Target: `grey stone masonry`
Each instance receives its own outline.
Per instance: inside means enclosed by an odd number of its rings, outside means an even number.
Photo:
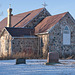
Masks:
[[[37,15],[30,21],[29,22],[25,27],[32,28],[33,28],[45,18],[45,17],[50,16],[51,16],[49,12],[44,8],[41,12]]]
[[[73,55],[75,55],[75,22],[72,18],[70,14],[69,13],[65,15],[53,28],[50,32],[49,35],[49,48],[51,52],[53,51],[57,51],[58,52],[60,57],[65,57]],[[64,29],[67,25],[69,27],[70,35],[70,44],[68,45],[64,45],[63,42],[63,37]],[[65,36],[65,38],[66,38],[66,37]]]

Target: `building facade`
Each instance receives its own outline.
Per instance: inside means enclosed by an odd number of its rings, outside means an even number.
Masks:
[[[69,12],[67,12],[55,15],[51,15],[46,9],[47,8],[43,8],[35,10],[34,10],[20,14],[16,15],[12,15],[10,12],[11,12],[11,10],[9,7],[9,11],[8,13],[10,13],[10,15],[8,14],[8,21],[7,19],[7,18],[6,18],[0,22],[1,35],[0,36],[1,43],[0,56],[10,56],[17,53],[24,53],[24,55],[33,56],[31,55],[35,56],[37,55],[41,57],[41,56],[46,57],[48,52],[57,51],[59,53],[60,57],[67,57],[75,54],[75,29],[74,31],[75,27],[75,21]],[[21,16],[23,17],[18,17]],[[15,17],[16,16],[16,19]],[[10,17],[10,20],[9,18]],[[7,21],[9,22],[6,22]]]

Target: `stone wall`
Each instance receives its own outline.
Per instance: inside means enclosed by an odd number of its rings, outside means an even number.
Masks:
[[[25,27],[29,27],[28,28],[30,27],[33,28],[45,18],[45,17],[50,16],[50,13],[44,8],[41,12],[28,23]]]
[[[49,47],[50,51],[58,51],[60,55],[61,58],[62,56],[65,57],[70,56],[75,54],[75,22],[69,13],[67,15],[60,20],[50,32],[49,35]],[[63,45],[63,31],[66,25],[69,27],[71,35],[71,41],[70,45]]]
[[[1,51],[0,51],[1,53],[0,53],[1,54],[0,56],[2,56],[2,57],[8,57],[8,56],[11,56],[17,54],[17,53],[20,53],[20,56],[22,56],[23,54],[26,54],[28,56],[32,55],[32,56],[38,56],[39,55],[39,40],[38,37],[35,37],[35,36],[26,36],[26,37],[11,37],[11,35],[6,30],[4,30],[1,37]],[[24,56],[25,56],[25,55]],[[16,57],[16,56],[15,57]]]
[[[36,37],[30,37],[32,36],[25,38],[27,37],[18,37],[20,38],[17,37],[12,40],[12,50],[13,54],[20,53],[24,53],[24,54],[29,56],[33,54],[34,57],[35,55],[39,54],[39,39]]]
[[[75,21],[74,20],[69,13],[64,17],[51,29],[49,34],[41,34],[37,36],[40,38],[40,54],[42,55],[43,53],[43,56],[47,56],[47,54],[49,51],[52,52],[57,51],[58,52],[60,57],[65,57],[73,55],[75,55],[75,29],[74,31],[75,27]],[[70,43],[71,41],[70,45],[64,45],[63,42],[63,33],[64,29],[67,25],[68,26],[70,30],[71,35],[70,33],[71,38]]]
[[[12,39],[10,34],[4,29],[4,30],[1,37],[1,56],[10,56],[12,52],[11,51],[11,39]]]

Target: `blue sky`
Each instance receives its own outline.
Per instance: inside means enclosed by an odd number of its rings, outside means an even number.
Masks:
[[[0,15],[3,10],[3,15],[0,16],[0,22],[3,18],[7,17],[7,10],[9,7],[9,5],[10,3],[13,10],[12,14],[13,12],[13,16],[14,15],[21,13],[22,13],[33,10],[38,9],[44,7],[42,5],[45,1],[48,6],[46,8],[52,15],[59,14],[67,11],[71,13],[70,14],[74,17],[75,20],[75,0],[0,0]]]

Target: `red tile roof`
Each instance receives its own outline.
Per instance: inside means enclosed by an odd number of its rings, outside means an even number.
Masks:
[[[40,11],[42,11],[44,8],[40,8],[40,9],[32,10],[33,11],[25,12],[25,13],[21,13],[21,14],[15,15],[11,17],[11,24],[13,25],[11,27],[13,27],[15,24],[17,24],[20,20],[21,22],[16,27],[24,27],[25,24],[27,24],[31,19],[34,18]],[[2,30],[5,27],[7,26],[7,18],[4,19],[0,22],[0,33]],[[24,18],[24,20],[23,21],[21,21]],[[29,14],[29,15],[28,14]],[[28,15],[28,16],[27,16]],[[24,17],[25,17],[25,18]]]
[[[49,16],[47,17],[35,27],[35,34],[38,33],[48,32],[47,31],[47,30],[54,26],[61,18],[65,16],[68,12],[66,12],[64,13],[52,16]]]

